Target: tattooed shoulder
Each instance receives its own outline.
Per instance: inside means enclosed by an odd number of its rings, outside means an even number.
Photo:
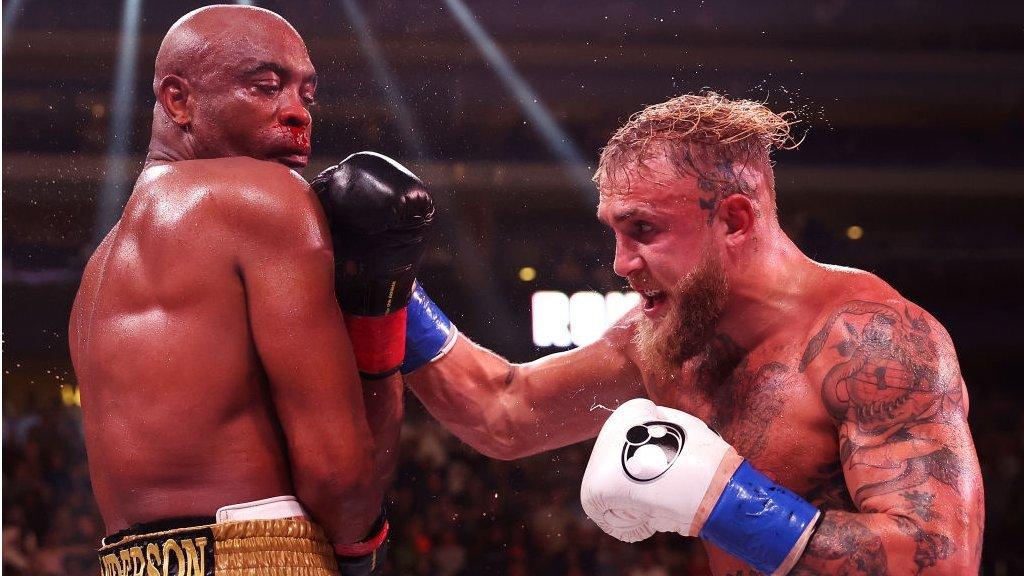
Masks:
[[[940,326],[905,304],[900,308],[890,304],[865,301],[849,301],[833,311],[810,340],[800,362],[799,370],[820,376],[822,401],[831,416],[840,423],[840,456],[845,467],[864,467],[878,471],[877,482],[859,485],[853,499],[859,506],[870,497],[914,488],[934,479],[956,491],[962,466],[959,457],[936,432],[936,428],[960,425],[965,419],[962,383],[950,342]],[[905,504],[924,518],[929,502],[923,492],[907,492]]]
[[[961,416],[962,392],[960,375],[948,337],[938,324],[928,320],[922,312],[914,313],[906,302],[900,310],[893,305],[866,301],[850,301],[834,310],[810,339],[799,363],[799,372],[824,372],[822,397],[831,415],[839,421],[851,416],[865,429],[891,428],[908,419],[920,421]]]

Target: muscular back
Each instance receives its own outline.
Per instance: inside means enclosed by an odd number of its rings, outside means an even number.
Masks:
[[[291,492],[280,433],[250,328],[245,290],[238,258],[252,238],[238,233],[237,216],[238,174],[265,163],[243,158],[179,162],[148,168],[140,177],[122,217],[88,262],[70,322],[70,345],[82,393],[86,437],[93,487],[108,529],[115,530],[132,523],[183,515],[210,515],[221,505]]]

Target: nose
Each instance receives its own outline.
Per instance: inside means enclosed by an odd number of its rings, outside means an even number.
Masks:
[[[613,268],[615,273],[621,277],[627,277],[631,274],[640,270],[643,266],[643,261],[632,242],[626,240],[616,239],[616,245],[615,256]]]
[[[309,126],[312,120],[311,116],[305,104],[297,93],[293,93],[282,107],[280,111],[280,123],[285,126],[304,127]]]

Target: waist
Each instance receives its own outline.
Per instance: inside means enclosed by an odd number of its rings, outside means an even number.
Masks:
[[[336,576],[337,572],[333,549],[321,528],[309,520],[301,506],[294,498],[286,496],[222,507],[213,516],[171,518],[138,524],[103,539],[103,545],[98,552],[102,576],[122,576],[140,574],[162,574],[182,576],[236,575],[247,574],[292,574],[289,570],[302,567],[301,573],[313,576]]]
[[[287,495],[219,507],[211,516],[184,516],[158,519],[153,521],[138,523],[104,537],[100,543],[104,546],[115,543],[132,536],[162,532],[226,522],[249,520],[270,520],[288,518],[308,518],[308,515],[294,496]]]

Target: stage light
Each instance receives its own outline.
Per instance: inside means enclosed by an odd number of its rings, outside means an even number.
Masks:
[[[570,295],[557,291],[537,291],[531,298],[532,334],[534,344],[539,347],[558,347],[583,346],[594,342],[607,330],[610,325],[618,320],[628,311],[639,304],[640,298],[636,292],[611,292],[604,294],[590,291],[578,292]]]
[[[537,275],[537,272],[535,268],[527,266],[520,269],[518,273],[519,279],[524,282],[530,282],[536,279]]]
[[[858,240],[862,238],[864,234],[864,231],[862,227],[857,225],[853,225],[848,227],[846,231],[846,236],[851,240]]]

